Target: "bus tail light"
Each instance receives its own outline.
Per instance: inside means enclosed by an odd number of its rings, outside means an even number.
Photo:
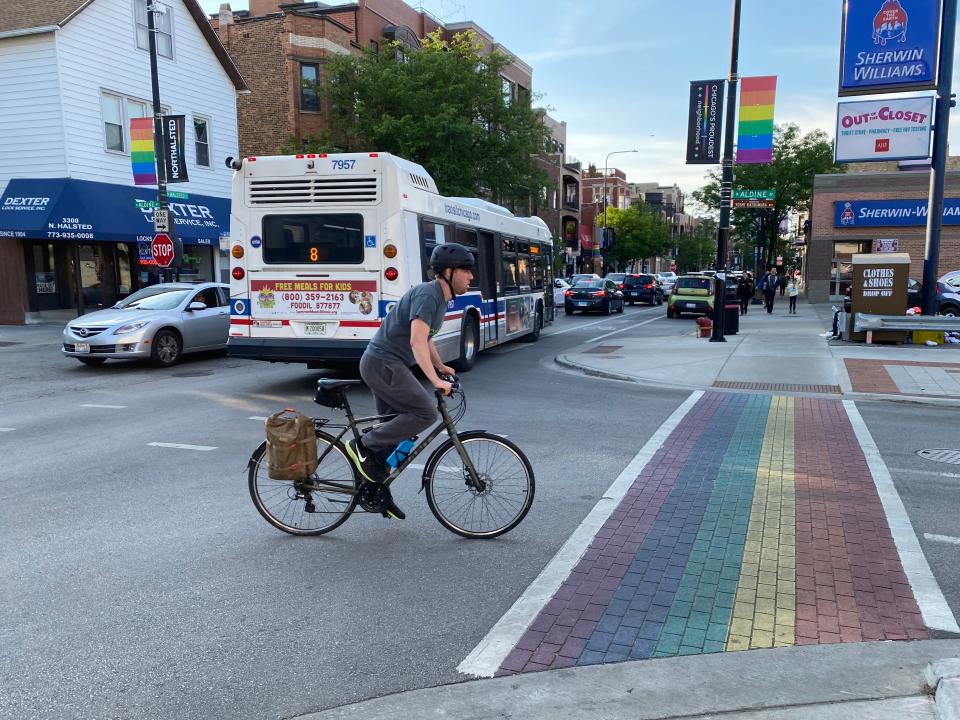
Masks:
[[[380,154],[376,153],[371,153],[368,155],[372,158],[378,158]]]
[[[245,271],[240,267],[234,267],[231,273],[233,279],[238,280],[242,280],[245,276]]]
[[[398,278],[399,274],[397,269],[393,267],[388,267],[384,273],[385,278],[390,281],[394,281]]]
[[[391,244],[387,244],[384,248],[384,256],[390,259],[397,257],[397,250],[396,246]]]
[[[236,259],[241,259],[244,255],[244,248],[240,245],[234,245],[231,250],[232,257]]]

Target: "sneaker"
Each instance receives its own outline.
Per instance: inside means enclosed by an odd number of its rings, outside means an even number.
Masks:
[[[405,514],[395,503],[391,495],[388,500],[387,504],[382,513],[384,517],[392,518],[398,520],[405,520]]]
[[[383,482],[389,474],[389,470],[381,464],[375,454],[364,446],[358,439],[354,438],[347,441],[346,448],[347,453],[362,476],[367,480],[373,482]]]

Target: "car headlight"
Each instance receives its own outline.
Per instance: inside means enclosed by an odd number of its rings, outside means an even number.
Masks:
[[[114,331],[114,334],[126,334],[134,332],[141,329],[150,323],[149,319],[130,323],[122,326]]]

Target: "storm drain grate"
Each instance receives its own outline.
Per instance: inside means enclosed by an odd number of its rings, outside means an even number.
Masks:
[[[956,449],[925,449],[917,451],[916,454],[923,458],[931,461],[955,465],[960,465],[960,450]]]
[[[841,394],[841,388],[835,385],[794,384],[731,381],[715,381],[712,387],[728,389],[780,392],[815,393],[826,394]]]
[[[585,351],[585,353],[599,354],[605,354],[614,352],[618,350],[622,349],[623,346],[604,345],[600,345],[592,348],[589,350]]]
[[[22,344],[22,342],[10,341],[0,341],[0,347],[8,347],[17,345]]]

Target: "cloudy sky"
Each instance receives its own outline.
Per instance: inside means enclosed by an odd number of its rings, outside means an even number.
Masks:
[[[568,122],[568,152],[586,165],[591,162],[601,167],[607,152],[637,148],[639,153],[613,156],[609,163],[626,171],[629,181],[676,183],[689,192],[702,184],[705,166],[685,166],[686,122],[690,80],[726,77],[729,67],[732,2],[728,0],[607,0],[602,3],[579,0],[407,0],[410,5],[423,8],[446,22],[473,20],[533,68],[534,90],[555,119]],[[778,75],[775,122],[795,122],[805,131],[820,128],[833,135],[836,113],[842,0],[743,0],[740,53],[740,75]],[[960,142],[960,120],[952,118],[951,146]],[[205,9],[215,13],[220,4],[214,0],[202,0]],[[233,9],[246,9],[246,0],[234,0]]]

